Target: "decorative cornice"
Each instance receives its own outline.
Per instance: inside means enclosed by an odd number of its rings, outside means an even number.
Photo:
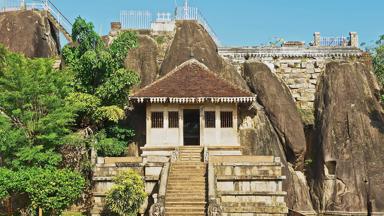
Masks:
[[[256,101],[256,96],[252,97],[201,97],[195,98],[183,97],[179,98],[169,97],[129,97],[130,101],[140,103],[148,102],[151,103],[175,103],[179,104],[194,103],[202,103],[206,102],[217,103],[250,103]]]

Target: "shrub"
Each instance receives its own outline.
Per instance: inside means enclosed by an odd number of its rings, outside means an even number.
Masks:
[[[147,195],[145,192],[144,182],[141,176],[134,170],[130,169],[117,175],[114,180],[115,185],[111,189],[108,193],[106,199],[107,205],[110,210],[115,213],[122,216],[136,216]]]

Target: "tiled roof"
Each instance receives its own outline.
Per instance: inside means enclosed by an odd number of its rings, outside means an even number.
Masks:
[[[133,94],[130,98],[131,100],[135,99],[140,100],[154,98],[228,98],[226,99],[234,98],[253,98],[256,96],[251,93],[235,86],[231,83],[221,78],[216,74],[208,69],[205,65],[193,59],[185,62],[163,77]]]

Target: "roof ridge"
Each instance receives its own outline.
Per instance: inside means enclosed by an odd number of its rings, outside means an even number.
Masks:
[[[181,69],[186,66],[194,63],[201,64],[204,68],[209,70],[207,66],[197,60],[193,58],[191,59],[190,59],[177,66],[169,72],[167,74],[151,83],[143,88],[139,89],[138,91],[134,92],[132,96],[133,96],[144,90],[149,88],[159,82],[165,79],[175,73]]]

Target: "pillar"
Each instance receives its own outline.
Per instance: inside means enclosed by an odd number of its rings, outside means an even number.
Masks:
[[[320,32],[315,32],[314,35],[314,41],[313,46],[320,46]]]
[[[357,47],[355,48],[359,47],[358,36],[357,32],[351,32],[349,33],[350,37],[350,46],[353,47]]]

